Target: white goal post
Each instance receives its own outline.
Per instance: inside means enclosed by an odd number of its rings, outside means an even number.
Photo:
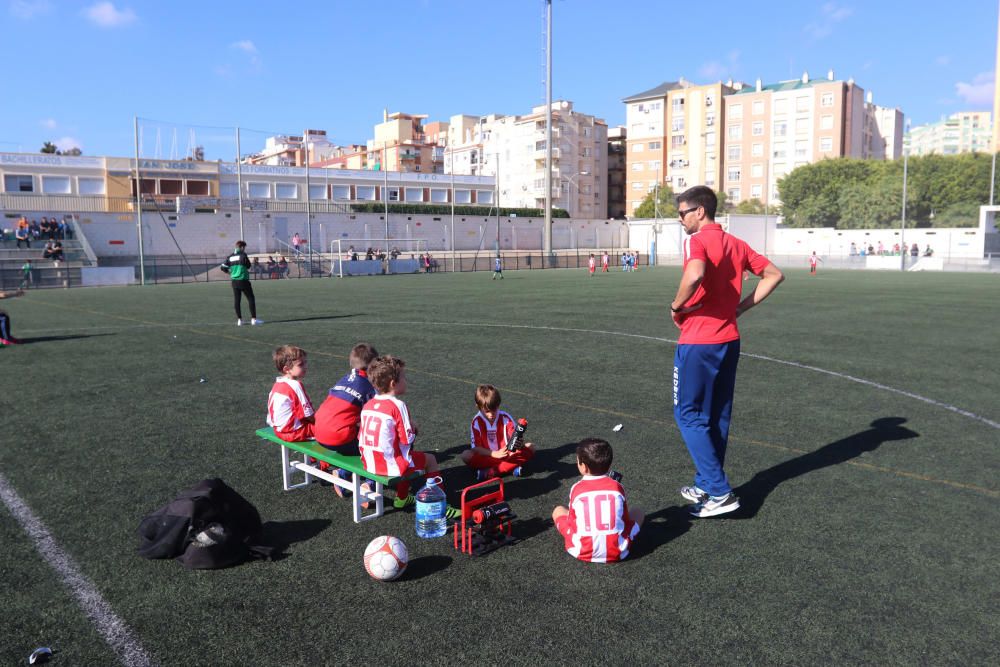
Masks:
[[[344,263],[352,261],[352,256],[357,254],[357,262],[367,261],[368,249],[372,250],[372,261],[380,261],[379,257],[385,254],[388,245],[390,259],[408,259],[412,258],[417,260],[428,251],[428,239],[389,239],[388,243],[384,238],[343,238],[331,240],[330,245],[331,262],[330,267],[330,276],[341,277],[345,276]],[[375,270],[361,272],[375,274]]]

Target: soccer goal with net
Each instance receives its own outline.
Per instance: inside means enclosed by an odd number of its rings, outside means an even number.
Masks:
[[[385,273],[415,273],[421,271],[423,266],[422,258],[428,251],[427,239],[394,239],[362,238],[353,239],[343,238],[331,241],[330,246],[331,261],[330,272],[332,276],[342,277],[346,275],[375,275]]]

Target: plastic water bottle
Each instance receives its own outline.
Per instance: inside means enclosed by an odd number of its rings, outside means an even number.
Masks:
[[[444,536],[447,532],[446,505],[446,493],[440,488],[441,477],[427,478],[426,484],[416,495],[416,509],[415,528],[417,536],[423,538],[434,538]]]

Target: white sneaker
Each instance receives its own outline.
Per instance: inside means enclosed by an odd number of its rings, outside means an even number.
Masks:
[[[697,486],[691,485],[693,486],[684,486],[679,491],[682,496],[687,500],[693,503],[701,503],[710,498],[708,494]]]
[[[696,517],[709,517],[723,514],[737,510],[740,506],[739,499],[734,493],[730,492],[725,496],[717,498],[711,497],[697,504],[690,507],[690,513]]]
[[[251,321],[251,325],[254,326],[258,326],[263,324],[265,322],[262,320],[257,318],[253,318]]]
[[[242,326],[243,324],[243,323],[242,319],[238,319],[236,325],[238,326]]]

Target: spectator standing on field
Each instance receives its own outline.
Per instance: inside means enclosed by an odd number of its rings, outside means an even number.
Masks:
[[[240,239],[236,244],[233,252],[223,263],[220,268],[230,276],[234,300],[234,308],[237,315],[237,326],[243,325],[241,305],[242,295],[246,296],[251,316],[251,325],[255,326],[263,324],[263,321],[257,318],[254,293],[249,277],[249,272],[251,264],[245,252],[246,242]]]
[[[694,503],[689,512],[696,517],[707,517],[732,512],[740,507],[723,468],[728,438],[740,345],[737,317],[763,301],[785,277],[766,257],[757,253],[745,242],[725,232],[714,220],[718,202],[715,192],[705,186],[694,186],[678,196],[678,217],[688,237],[683,242],[683,271],[680,284],[670,307],[673,321],[681,331],[675,353],[673,376],[674,417],[696,468],[694,484],[680,488],[681,496]],[[742,276],[744,269],[762,277],[751,294],[741,300]]]

